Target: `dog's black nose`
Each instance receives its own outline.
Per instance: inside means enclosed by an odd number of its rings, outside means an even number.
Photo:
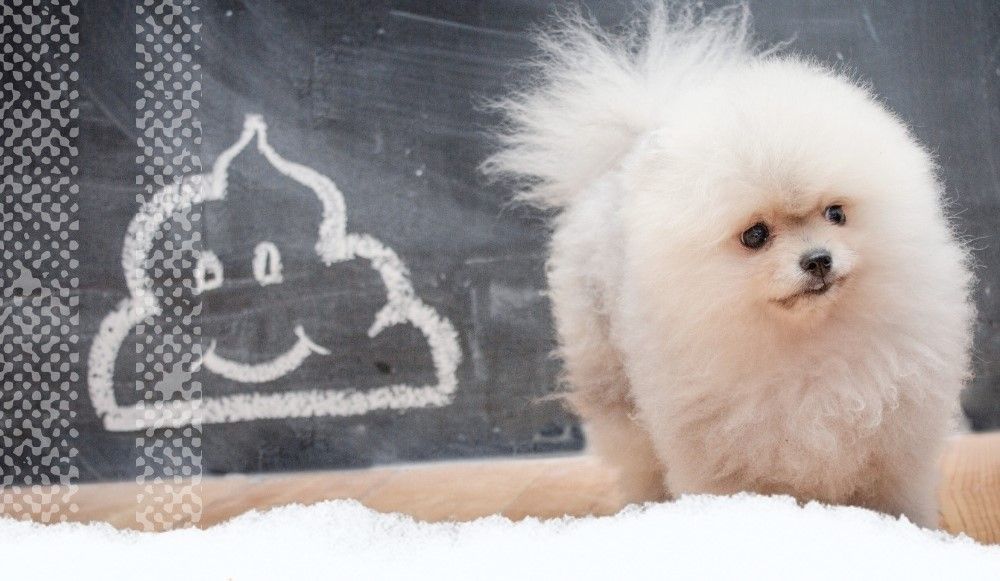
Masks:
[[[819,278],[824,277],[830,270],[832,266],[832,257],[828,250],[822,249],[812,249],[803,254],[800,260],[800,265],[803,270]]]

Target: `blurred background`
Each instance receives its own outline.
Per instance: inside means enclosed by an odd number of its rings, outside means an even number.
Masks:
[[[544,283],[545,215],[511,203],[509,188],[485,181],[476,168],[492,149],[487,133],[499,120],[483,106],[523,78],[518,65],[533,54],[531,35],[561,3],[520,0],[384,1],[231,0],[183,2],[185,18],[173,19],[147,0],[145,10],[120,1],[95,0],[77,5],[77,118],[75,271],[71,381],[64,383],[67,444],[76,450],[69,460],[81,481],[132,480],[151,447],[180,438],[199,451],[201,474],[343,468],[446,459],[546,454],[581,450],[586,443],[577,421],[548,396],[557,390],[559,363],[550,357],[554,339]],[[936,155],[962,234],[971,240],[980,266],[974,379],[962,398],[963,408],[974,431],[1000,428],[998,257],[1000,211],[1000,10],[994,0],[885,2],[770,0],[749,2],[762,43],[792,40],[791,49],[858,73]],[[199,400],[206,416],[197,434],[129,420],[138,403]],[[2,399],[29,402],[33,340],[11,341],[21,331],[7,329]],[[26,308],[19,301],[48,280],[45,267],[5,254],[2,269],[5,309]],[[4,443],[5,482],[29,482],[39,449],[7,424]],[[228,180],[218,196],[163,198],[170,184],[224,167]],[[330,258],[316,245],[329,225],[364,239],[372,250]],[[589,2],[584,9],[611,28],[634,16],[635,2]],[[124,323],[116,317],[138,301],[133,284],[172,308]],[[402,287],[420,307],[383,329],[372,327]]]

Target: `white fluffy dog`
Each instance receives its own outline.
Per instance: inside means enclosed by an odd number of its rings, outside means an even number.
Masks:
[[[758,50],[749,40],[749,16],[743,5],[703,14],[692,8],[654,4],[631,30],[612,36],[581,17],[569,17],[540,38],[543,51],[532,82],[500,105],[508,119],[500,150],[484,164],[487,173],[519,179],[522,198],[555,212],[548,279],[572,406],[583,417],[595,449],[619,469],[625,501],[653,500],[686,493],[728,494],[743,490],[868,507],[933,527],[937,520],[935,493],[938,454],[957,410],[958,393],[969,375],[973,307],[969,255],[950,227],[933,161],[904,125],[865,88],[839,72],[802,58]]]

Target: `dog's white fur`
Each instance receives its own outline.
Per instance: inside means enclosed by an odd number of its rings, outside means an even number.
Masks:
[[[572,406],[585,419],[593,446],[619,468],[626,501],[644,501],[687,493],[731,493],[745,490],[868,507],[934,526],[936,461],[969,371],[973,310],[969,255],[950,227],[932,159],[897,118],[847,75],[799,57],[762,52],[750,43],[748,11],[740,5],[705,14],[684,6],[653,4],[638,24],[619,36],[607,34],[580,16],[570,16],[540,38],[543,53],[531,84],[500,105],[508,119],[500,150],[484,164],[488,173],[520,179],[523,199],[555,211],[548,278]],[[832,252],[834,286],[823,295],[798,294],[811,284],[798,264],[803,251],[820,246]],[[741,246],[739,234],[758,221],[770,225],[774,239],[758,251]],[[829,204],[843,205],[848,221],[839,227],[823,216]]]

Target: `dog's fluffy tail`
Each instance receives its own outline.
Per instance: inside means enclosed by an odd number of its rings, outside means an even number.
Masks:
[[[578,12],[560,17],[554,27],[536,37],[542,55],[529,65],[532,73],[523,89],[495,104],[506,120],[498,135],[501,147],[481,167],[490,176],[511,179],[517,184],[521,200],[545,208],[565,207],[579,191],[614,165],[642,135],[657,125],[658,115],[668,106],[678,84],[746,62],[755,52],[750,40],[750,18],[746,4],[737,4],[706,13],[700,8],[667,0],[652,0],[637,18],[619,34],[609,34]]]

